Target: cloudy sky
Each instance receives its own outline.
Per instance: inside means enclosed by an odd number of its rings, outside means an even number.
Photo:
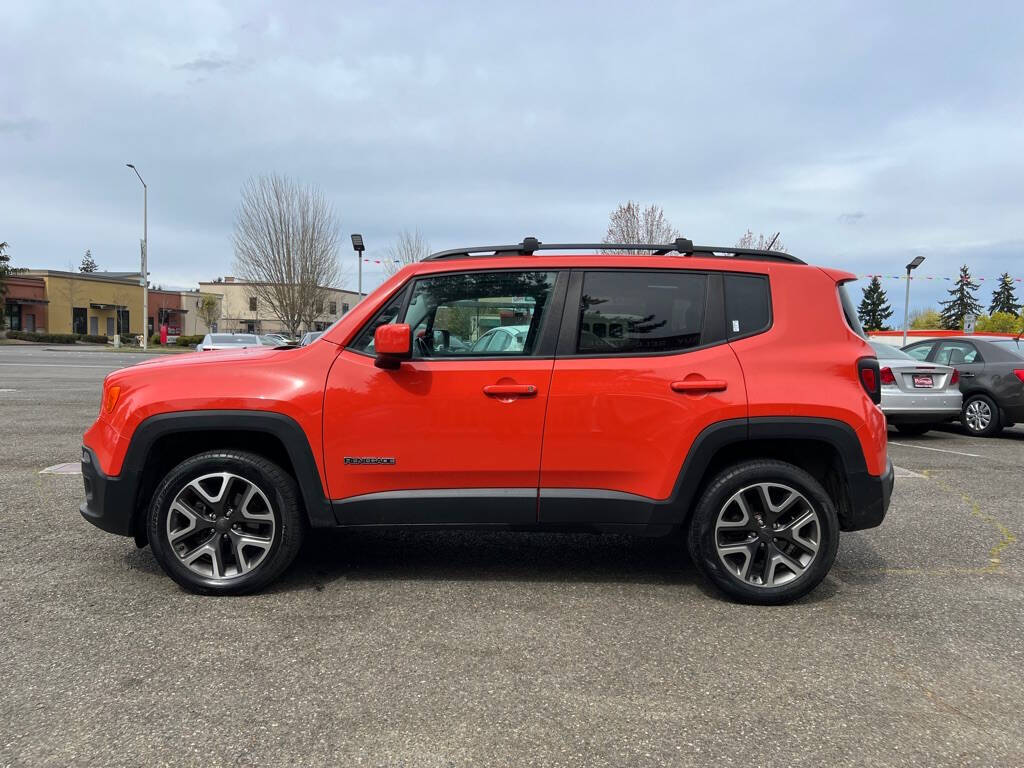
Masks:
[[[103,269],[137,269],[142,187],[124,163],[135,162],[149,185],[150,268],[153,282],[183,286],[232,272],[231,228],[240,188],[248,176],[275,171],[320,186],[336,208],[344,233],[363,232],[373,259],[403,228],[419,228],[435,247],[515,241],[530,233],[550,242],[600,239],[613,206],[628,199],[661,204],[674,224],[694,241],[731,244],[746,230],[780,232],[789,250],[809,261],[867,273],[898,273],[913,255],[927,256],[920,274],[953,275],[961,262],[988,279],[980,292],[987,305],[992,277],[1005,270],[1024,278],[1024,7],[1018,2],[465,3],[222,3],[188,0],[157,4],[95,1],[86,4],[4,3],[0,6],[0,232],[18,266],[65,268],[89,247]],[[912,307],[934,303],[942,289],[936,281],[915,281]],[[902,311],[902,282],[886,282],[894,307]],[[366,284],[380,282],[380,266],[368,265]],[[354,288],[355,257],[343,250]]]

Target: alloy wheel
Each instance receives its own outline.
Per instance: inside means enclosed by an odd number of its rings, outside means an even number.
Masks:
[[[265,494],[250,480],[229,472],[218,472],[203,475],[189,482],[179,491],[170,504],[166,522],[167,541],[178,560],[191,571],[208,579],[227,580],[247,574],[260,565],[272,549],[278,529],[273,508]]]
[[[763,482],[747,486],[736,492],[723,504],[716,518],[715,531],[715,544],[720,563],[736,578],[752,586],[765,588],[782,586],[802,576],[817,557],[822,537],[821,521],[817,510],[801,492],[783,483]]]
[[[992,420],[992,410],[984,400],[978,399],[969,402],[965,410],[965,415],[968,428],[974,432],[980,432],[987,428]]]

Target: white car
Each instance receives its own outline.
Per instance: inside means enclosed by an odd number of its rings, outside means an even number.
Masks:
[[[474,342],[469,353],[521,352],[524,348],[528,337],[530,325],[513,325],[495,327],[485,333]]]
[[[215,333],[213,334],[206,334],[202,342],[196,346],[196,351],[205,351],[229,349],[239,349],[249,347],[257,347],[261,346],[260,338],[254,334]]]

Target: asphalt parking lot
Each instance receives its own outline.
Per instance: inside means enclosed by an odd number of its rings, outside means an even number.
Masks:
[[[145,359],[142,355],[0,346],[0,686],[0,765],[647,765],[1024,765],[1024,427],[987,440],[966,437],[953,428],[910,439],[891,432],[891,456],[900,469],[889,517],[879,529],[843,535],[837,563],[823,586],[796,605],[767,609],[728,603],[700,581],[677,539],[472,533],[367,533],[318,535],[283,581],[257,597],[211,599],[188,595],[162,574],[149,551],[95,529],[80,517],[81,476],[40,474],[45,466],[78,461],[80,438],[98,410],[100,381],[109,370]]]

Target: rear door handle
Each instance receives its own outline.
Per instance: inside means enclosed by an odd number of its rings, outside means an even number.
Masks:
[[[490,396],[534,396],[537,392],[536,386],[524,384],[495,384],[483,386],[483,390],[484,394]]]
[[[689,379],[687,380],[675,381],[671,383],[671,389],[676,392],[702,392],[723,391],[727,389],[727,381],[718,379]]]
[[[967,378],[975,377],[976,374],[968,371],[961,371],[961,376]]]

